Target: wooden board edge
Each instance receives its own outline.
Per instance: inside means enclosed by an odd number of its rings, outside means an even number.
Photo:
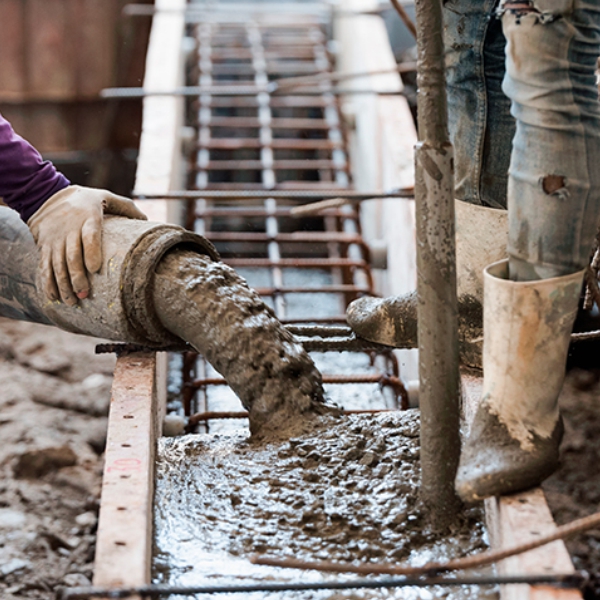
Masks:
[[[94,585],[104,587],[138,586],[150,584],[153,537],[153,502],[156,441],[160,435],[165,411],[168,361],[166,353],[124,355],[118,359],[115,367],[101,498],[94,571]],[[144,100],[142,130],[136,175],[135,189],[160,194],[180,187],[182,175],[180,171],[180,131],[183,115],[183,99],[174,97],[149,97]],[[187,0],[156,0],[156,8],[165,10],[154,15],[150,37],[144,86],[152,88],[162,85],[171,90],[179,84],[183,75],[182,40],[185,28],[184,10]],[[151,221],[178,222],[178,203],[158,200],[139,204]]]
[[[362,90],[373,89],[373,94],[346,95],[340,101],[347,130],[354,185],[359,190],[386,190],[414,186],[414,147],[417,141],[416,129],[407,100],[402,96],[377,96],[376,91],[395,89],[402,90],[403,84],[399,74],[390,73],[351,80],[344,85]],[[376,244],[387,251],[387,270],[372,269],[376,291],[383,296],[393,296],[412,292],[416,287],[416,250],[414,202],[404,199],[387,199],[362,202],[360,211],[362,235],[367,244]],[[346,11],[373,11],[377,5],[376,0],[350,0],[339,7],[344,9],[334,13],[334,39],[339,49],[336,67],[340,72],[363,72],[395,69],[396,62],[383,19],[378,15],[354,15],[348,18]],[[402,368],[402,376],[405,381],[418,380],[418,356],[415,350],[400,349],[393,352]]]
[[[184,115],[184,98],[179,96],[150,96],[143,99],[143,117],[137,168],[134,188],[137,193],[161,194],[181,187],[183,176],[181,165],[181,133]],[[147,55],[144,88],[151,91],[168,91],[182,85],[184,74],[183,38],[185,31],[185,12],[186,0],[157,0],[156,7],[158,11],[153,18]],[[136,201],[151,221],[180,223],[181,202],[176,201],[156,200],[148,201]]]
[[[155,380],[156,370],[156,353],[137,353],[119,357],[114,372],[103,478],[95,560],[94,585],[104,587],[124,587],[144,585],[150,582],[152,542],[152,512],[154,485],[155,452],[158,423],[157,397]]]

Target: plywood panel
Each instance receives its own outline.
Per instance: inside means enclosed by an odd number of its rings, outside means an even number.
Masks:
[[[26,89],[27,85],[26,79],[27,75],[25,59],[24,13],[25,3],[21,0],[0,0],[0,14],[2,21],[2,46],[0,54],[0,92],[3,97],[20,98]]]
[[[121,9],[126,0],[0,0],[0,20],[3,25],[2,52],[0,56],[0,101],[20,102],[31,101],[69,101],[96,98],[101,90],[116,84],[118,42],[122,27]]]
[[[117,65],[116,61],[117,43],[121,20],[119,10],[121,2],[113,0],[80,0],[79,8],[81,27],[78,28],[78,45],[76,69],[76,84],[77,96],[81,98],[97,96],[102,89],[116,84]]]
[[[74,64],[77,56],[77,29],[73,29],[69,16],[77,5],[70,0],[26,0],[25,31],[27,42],[26,55],[28,74],[28,95],[39,98],[55,99],[72,98],[76,97],[76,69]]]

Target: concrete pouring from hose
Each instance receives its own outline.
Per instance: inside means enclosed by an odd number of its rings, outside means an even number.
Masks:
[[[48,299],[44,292],[37,247],[29,230],[14,211],[0,206],[0,316],[58,326],[65,331],[159,348],[186,340],[222,374],[249,413],[251,433],[263,436],[289,437],[295,429],[302,428],[310,415],[338,414],[338,410],[325,405],[322,377],[302,345],[281,324],[274,313],[234,270],[222,263],[213,244],[203,237],[177,226],[106,215],[103,222],[102,249],[103,263],[99,272],[90,274],[91,295],[74,306]]]

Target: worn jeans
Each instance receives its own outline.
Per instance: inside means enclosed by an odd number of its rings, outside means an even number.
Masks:
[[[446,51],[446,65],[449,129],[455,155],[455,176],[456,198],[467,202],[495,208],[506,208],[506,187],[511,145],[515,130],[515,122],[510,113],[510,101],[502,91],[501,86],[505,71],[505,41],[500,20],[494,15],[498,0],[444,0],[444,39]]]
[[[588,260],[600,213],[600,109],[595,78],[597,58],[600,53],[600,0],[535,0],[505,3],[500,8],[503,32],[496,14],[496,0],[447,0],[444,5],[450,133],[455,146],[457,198],[465,201],[499,208],[505,206],[504,197],[508,197],[509,221],[509,257],[530,266],[538,277],[545,278],[574,272],[584,267]]]

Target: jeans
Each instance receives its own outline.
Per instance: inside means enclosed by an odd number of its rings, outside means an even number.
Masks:
[[[600,0],[532,0],[525,10],[505,2],[501,8],[504,33],[507,37],[506,68],[503,90],[512,100],[512,112],[517,122],[509,171],[508,194],[509,224],[509,255],[532,265],[538,276],[543,278],[572,273],[585,267],[588,262],[600,212],[600,107],[595,72],[600,49]]]
[[[500,20],[494,14],[498,0],[445,0],[444,5],[444,39],[446,50],[446,71],[450,138],[454,146],[456,199],[471,203],[496,208],[506,208],[506,192],[511,143],[515,130],[514,120],[510,113],[510,102],[501,89],[505,68],[505,41]]]
[[[503,0],[499,9],[505,41],[498,27],[494,0],[447,0],[445,8],[450,134],[455,146],[457,197],[465,201],[495,207],[502,207],[503,174],[508,166],[508,183],[505,192],[509,214],[509,257],[528,265],[539,279],[576,272],[587,264],[600,213],[600,108],[595,77],[597,59],[600,54],[600,0]],[[506,105],[509,100],[517,131],[512,128]],[[500,47],[506,45],[505,69],[500,58]],[[502,75],[503,98],[497,81]]]

